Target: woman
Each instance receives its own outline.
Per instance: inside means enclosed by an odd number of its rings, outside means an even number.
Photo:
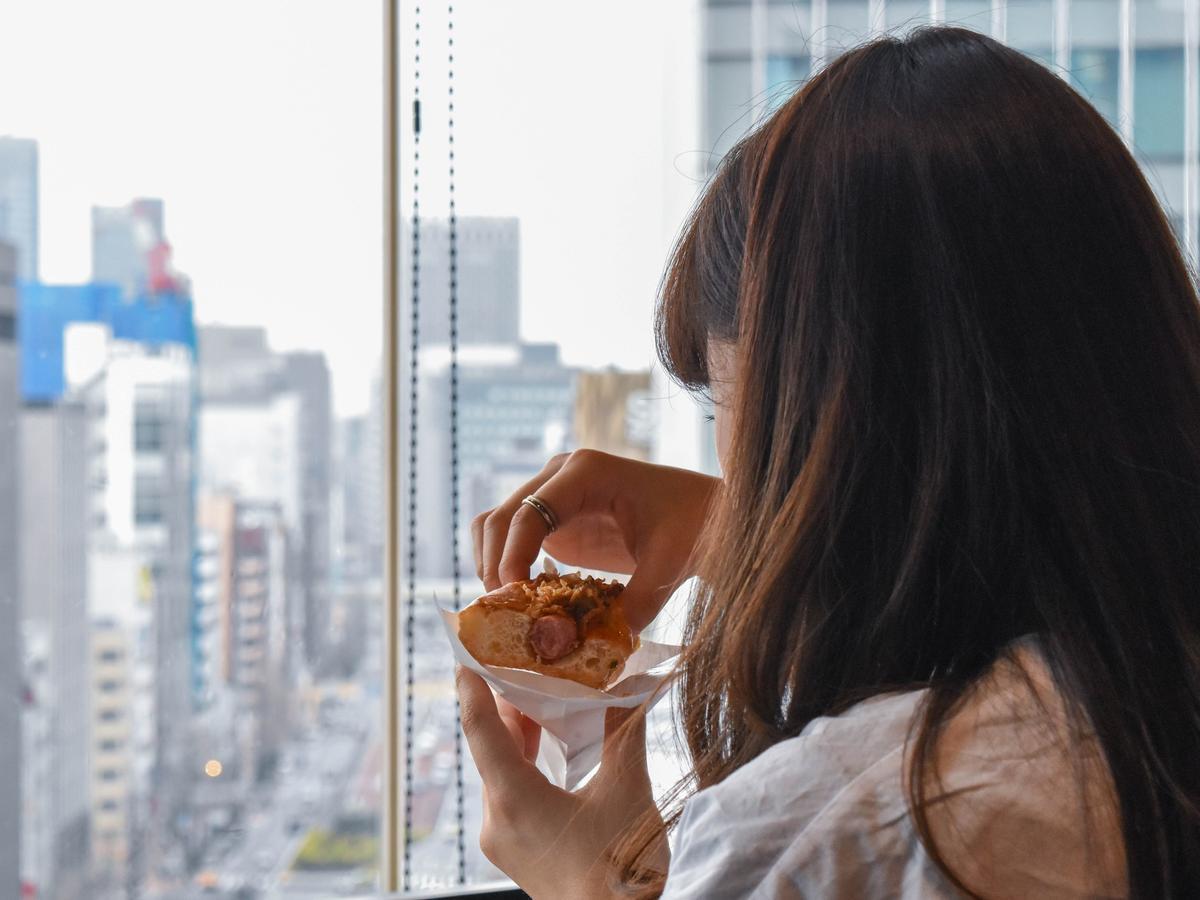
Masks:
[[[694,775],[663,819],[650,798],[638,720],[612,732],[599,775],[575,796],[551,787],[531,764],[538,728],[507,707],[499,711],[482,680],[460,674],[464,729],[485,784],[484,852],[535,897],[602,897],[628,889],[665,897],[1196,896],[1200,889],[1200,309],[1170,227],[1130,154],[1105,121],[1058,76],[986,37],[950,27],[866,45],[836,60],[729,154],[682,236],[665,281],[658,330],[662,360],[683,385],[713,393],[724,481],[586,452],[555,460],[519,494],[475,523],[477,562],[488,588],[525,576],[540,547],[571,564],[632,573],[626,600],[643,626],[682,579],[699,574],[678,674],[682,721]],[[561,521],[554,534],[521,497],[536,493]]]

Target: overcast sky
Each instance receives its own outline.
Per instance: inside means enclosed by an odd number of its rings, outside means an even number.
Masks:
[[[89,207],[149,195],[163,198],[177,265],[192,278],[200,321],[266,325],[277,349],[318,348],[330,355],[339,412],[364,410],[381,338],[381,4],[370,0],[0,0],[0,133],[37,138],[41,149],[41,275],[50,282],[85,281],[90,267]],[[649,313],[666,250],[693,189],[698,157],[695,0],[609,0],[597,4],[560,0],[456,0],[458,213],[518,216],[522,229],[523,334],[530,339],[560,341],[570,362],[586,365],[645,366],[652,358]],[[423,76],[427,215],[444,215],[445,4],[425,4]],[[411,64],[411,16],[402,37],[406,65]]]

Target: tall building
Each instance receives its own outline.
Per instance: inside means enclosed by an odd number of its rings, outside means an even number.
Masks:
[[[460,344],[515,344],[519,339],[520,286],[519,222],[514,218],[463,217],[457,220],[456,241],[457,279],[459,308],[458,333]],[[449,223],[444,220],[429,219],[422,222],[420,233],[420,325],[423,345],[447,344],[449,340]],[[407,327],[412,284],[405,283],[401,327]],[[411,259],[411,228],[403,233],[402,258]]]
[[[38,218],[39,203],[38,190],[38,146],[35,140],[0,136],[0,239],[13,247],[17,255],[17,278],[22,281],[37,280],[39,271]]]
[[[153,348],[124,341],[113,341],[107,350],[102,371],[77,389],[88,409],[91,522],[92,546],[106,542],[144,557],[152,583],[156,657],[155,680],[156,784],[162,806],[169,810],[173,790],[185,788],[179,779],[192,705],[193,666],[196,659],[195,643],[199,638],[192,630],[193,583],[194,379],[191,351],[183,345],[165,345]],[[89,582],[90,602],[94,610],[100,596],[110,592],[110,585]]]
[[[21,612],[25,627],[45,641],[44,653],[29,659],[41,669],[35,677],[45,686],[38,693],[39,702],[49,701],[45,710],[53,752],[50,762],[38,761],[49,770],[48,790],[37,810],[51,836],[48,869],[38,887],[44,896],[82,897],[90,854],[88,790],[89,722],[88,622],[86,568],[87,501],[86,472],[87,421],[84,407],[67,399],[56,403],[29,403],[20,411],[20,584]]]
[[[331,551],[332,439],[331,387],[328,367],[323,354],[312,352],[277,353],[269,347],[264,329],[205,325],[198,333],[202,405],[201,448],[203,482],[211,491],[233,489],[241,499],[278,503],[290,532],[293,563],[292,583],[302,598],[297,607],[307,662],[312,671],[319,672],[328,623],[330,555]]]
[[[15,285],[17,270],[16,252],[10,244],[0,243],[0,441],[10,452],[0,453],[0,734],[5,736],[0,742],[0,810],[21,810],[21,730],[22,708],[21,675],[22,655],[20,645],[18,579],[19,551],[17,536],[19,532],[18,455],[10,449],[17,446],[20,398],[17,337],[19,331],[17,293]],[[0,815],[0,894],[15,897],[20,895],[21,827],[19,815]]]
[[[1187,165],[1184,130],[1186,85],[1184,3],[1173,0],[1142,0],[1130,4],[1130,28],[1122,28],[1120,2],[1061,3],[1050,0],[998,3],[981,0],[950,0],[937,4],[914,0],[752,0],[736,3],[725,0],[705,0],[703,149],[710,155],[710,172],[735,141],[814,72],[844,50],[883,30],[899,33],[931,21],[931,11],[938,8],[942,21],[989,34],[1045,63],[1086,96],[1130,144],[1170,212],[1178,233],[1184,236],[1184,170]],[[1199,210],[1192,210],[1190,229],[1195,246]],[[1127,81],[1120,61],[1127,55]]]

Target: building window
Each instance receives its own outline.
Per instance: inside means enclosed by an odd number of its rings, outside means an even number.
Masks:
[[[164,449],[166,423],[156,406],[151,407],[140,403],[135,416],[134,427],[134,448],[137,453],[158,453]]]
[[[120,719],[120,712],[117,710],[104,710],[99,713],[99,719],[104,722],[114,722]]]
[[[160,524],[164,517],[162,487],[158,478],[139,476],[135,482],[134,505],[134,516],[135,524],[141,526]]]
[[[1182,159],[1184,146],[1183,112],[1184,108],[1184,56],[1182,46],[1137,48],[1135,55],[1134,97],[1134,145],[1139,154],[1149,159],[1162,160]]]
[[[120,773],[114,769],[105,769],[100,772],[99,775],[100,780],[108,782],[117,781],[120,777]]]
[[[0,314],[0,340],[7,341],[11,341],[15,340],[17,328],[16,316],[11,313],[4,312]]]
[[[106,799],[100,803],[100,809],[105,812],[115,812],[119,810],[120,806],[119,801],[112,799]]]
[[[1103,48],[1073,48],[1071,52],[1071,65],[1070,78],[1073,85],[1115,128],[1118,124],[1118,90],[1119,54],[1115,47]]]
[[[109,753],[118,751],[121,747],[121,743],[117,740],[107,739],[100,742],[99,749],[102,752]]]
[[[119,689],[121,685],[120,682],[113,680],[105,680],[99,683],[99,688],[102,692],[107,693],[114,692]]]
[[[104,663],[115,663],[120,661],[123,657],[123,653],[118,650],[109,649],[102,651],[99,655],[99,660]]]
[[[810,58],[806,55],[770,55],[766,61],[766,81],[767,99],[772,109],[779,107],[798,89],[809,75],[810,69]],[[556,401],[560,399],[558,392],[549,390],[542,394],[547,400]]]

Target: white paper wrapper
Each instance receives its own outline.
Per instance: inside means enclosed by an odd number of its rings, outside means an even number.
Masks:
[[[469,653],[458,638],[454,612],[438,607],[456,662],[484,677],[497,693],[544,728],[537,765],[554,784],[572,791],[600,761],[603,741],[605,712],[608,708],[635,708],[652,698],[656,704],[664,692],[657,690],[671,670],[680,648],[644,640],[627,661],[620,679],[603,692],[572,681],[523,670],[484,665]]]

